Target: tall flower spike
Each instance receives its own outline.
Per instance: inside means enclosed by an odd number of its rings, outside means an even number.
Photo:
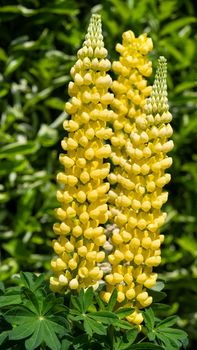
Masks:
[[[114,111],[118,112],[119,118],[113,122],[114,133],[111,138],[112,150],[111,158],[114,165],[113,173],[109,174],[108,178],[113,187],[109,192],[109,201],[111,218],[117,226],[111,237],[114,249],[108,256],[108,260],[112,266],[112,272],[105,277],[107,284],[106,291],[101,293],[103,300],[108,301],[114,288],[118,289],[118,302],[125,302],[134,298],[136,294],[136,287],[132,263],[133,259],[137,262],[136,267],[140,264],[142,255],[140,250],[140,246],[138,236],[134,229],[137,224],[136,212],[139,201],[139,175],[137,178],[136,167],[133,157],[131,157],[131,145],[130,134],[137,134],[139,124],[146,98],[150,95],[151,87],[147,85],[146,77],[150,75],[152,71],[152,64],[148,59],[147,54],[152,48],[152,41],[146,34],[140,35],[137,39],[132,31],[128,31],[123,34],[123,40],[122,44],[117,44],[116,49],[120,54],[120,58],[118,62],[114,62],[112,67],[117,75],[117,80],[113,82],[112,87],[115,97],[111,105]],[[142,322],[142,317],[140,313],[135,317],[136,323]],[[139,225],[144,222],[143,215],[141,216]],[[140,150],[140,156],[142,159],[143,154]]]
[[[173,148],[173,142],[167,140],[172,134],[172,129],[169,123],[171,120],[171,115],[168,110],[167,97],[166,74],[166,61],[162,56],[158,62],[158,67],[155,80],[150,98],[147,99],[144,108],[145,113],[135,116],[135,129],[130,135],[130,141],[126,143],[127,153],[131,158],[126,162],[130,165],[130,171],[127,171],[128,180],[126,179],[121,183],[119,182],[113,191],[114,201],[111,208],[115,216],[115,221],[118,228],[112,234],[112,239],[114,246],[114,251],[107,257],[112,265],[112,273],[107,275],[105,278],[108,284],[107,291],[103,296],[106,301],[115,287],[119,292],[119,301],[123,301],[128,305],[135,307],[136,311],[132,315],[127,318],[130,322],[138,324],[142,322],[143,319],[139,309],[151,305],[152,299],[148,294],[146,288],[152,288],[156,282],[157,274],[152,271],[153,267],[159,265],[160,261],[160,245],[165,237],[159,234],[159,229],[164,223],[166,214],[161,212],[161,208],[167,199],[167,192],[162,192],[162,188],[170,181],[170,174],[165,174],[165,171],[171,164],[173,160],[165,155]],[[119,167],[116,174],[116,168],[114,174],[118,177]],[[127,188],[126,180],[131,187]]]
[[[103,225],[108,219],[107,193],[109,189],[109,184],[106,180],[109,173],[110,165],[106,160],[111,154],[111,146],[105,142],[112,136],[112,129],[107,127],[106,123],[116,118],[116,114],[108,109],[108,105],[113,102],[114,94],[107,92],[112,82],[111,78],[106,72],[112,67],[107,57],[107,51],[104,47],[100,15],[92,15],[83,46],[78,52],[78,59],[71,71],[73,82],[69,83],[68,91],[71,98],[66,104],[66,112],[72,117],[64,122],[64,128],[68,135],[62,140],[62,146],[64,153],[60,154],[60,162],[64,167],[64,171],[57,174],[57,180],[62,186],[62,190],[57,191],[57,198],[62,206],[55,211],[59,222],[54,225],[54,231],[58,237],[53,242],[53,247],[57,257],[53,259],[51,263],[54,274],[50,281],[52,290],[63,291],[66,285],[70,290],[77,290],[91,286],[96,286],[104,274],[98,265],[106,258],[102,247],[106,240]]]

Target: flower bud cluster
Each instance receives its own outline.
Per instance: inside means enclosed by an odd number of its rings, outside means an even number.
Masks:
[[[106,240],[103,224],[107,223],[108,215],[107,194],[109,190],[109,183],[104,181],[109,173],[110,165],[106,160],[111,155],[111,146],[105,142],[112,136],[112,130],[106,123],[115,119],[117,114],[108,108],[114,97],[108,90],[112,83],[112,78],[106,73],[110,68],[110,63],[106,57],[108,51],[104,48],[100,16],[93,14],[83,46],[78,52],[78,59],[71,71],[73,79],[68,88],[71,99],[66,104],[66,112],[72,117],[64,122],[64,128],[68,135],[62,140],[62,147],[65,152],[60,154],[60,162],[64,167],[64,171],[57,174],[57,181],[62,185],[62,189],[57,192],[57,198],[61,205],[55,212],[59,222],[54,225],[54,231],[58,238],[53,241],[53,247],[57,257],[52,260],[51,265],[55,276],[51,277],[51,288],[55,291],[61,291],[67,288],[74,290],[91,286],[96,286],[103,276],[103,272],[99,265],[105,258],[105,253],[102,248]]]

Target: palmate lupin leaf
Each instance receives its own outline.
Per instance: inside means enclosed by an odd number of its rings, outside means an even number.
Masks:
[[[13,341],[16,343],[23,340],[25,344],[25,348],[28,350],[32,350],[36,349],[43,343],[47,345],[50,350],[60,350],[61,346],[60,338],[67,333],[68,326],[68,322],[65,317],[65,315],[67,308],[64,306],[62,298],[58,297],[58,298],[48,290],[48,283],[44,281],[44,275],[36,276],[30,273],[22,273],[21,276],[22,287],[17,287],[17,292],[20,297],[20,303],[15,297],[15,304],[11,303],[9,305],[4,303],[1,307],[4,312],[4,319],[8,322],[10,330],[2,332],[0,340],[3,343],[7,338],[7,343],[3,345],[6,350],[8,345],[13,346]],[[1,296],[2,300],[7,298],[6,293],[5,296]],[[8,293],[15,293],[11,289]]]
[[[182,330],[174,328],[171,327],[176,324],[178,319],[178,317],[176,316],[172,316],[168,317],[162,321],[155,318],[152,309],[150,309],[152,308],[148,309],[143,312],[144,316],[145,325],[147,329],[147,336],[150,341],[153,341],[159,344],[165,349],[171,350],[175,350],[179,349],[183,347],[184,349],[187,347],[188,343],[188,337],[186,333]]]

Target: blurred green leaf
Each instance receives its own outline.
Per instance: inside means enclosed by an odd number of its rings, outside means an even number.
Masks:
[[[121,18],[125,21],[127,21],[128,18],[130,14],[129,11],[125,11],[125,4],[120,0],[110,0],[111,3],[115,6],[116,10],[119,14]]]
[[[39,92],[32,95],[27,101],[24,107],[24,111],[28,110],[30,107],[34,106],[39,102],[43,100],[48,97],[51,93],[53,89],[52,87],[49,87]]]
[[[197,82],[195,81],[187,81],[182,83],[181,83],[176,87],[174,92],[176,93],[180,93],[186,90],[191,89],[197,86]]]
[[[162,29],[160,34],[163,36],[167,34],[173,33],[183,27],[187,25],[187,24],[196,23],[197,23],[197,21],[196,17],[188,16],[187,17],[181,18],[173,21],[169,23]]]
[[[5,193],[0,193],[0,203],[4,203],[8,202],[10,198],[9,193],[3,192]]]
[[[0,175],[6,175],[7,173],[16,172],[20,172],[24,171],[27,167],[28,165],[28,161],[22,157],[19,158],[21,159],[7,159],[0,163]]]
[[[55,98],[50,98],[45,101],[45,105],[51,108],[58,109],[56,110],[61,110],[61,112],[64,108],[65,102],[58,98],[53,97]]]
[[[160,2],[160,11],[159,16],[161,20],[167,19],[170,15],[171,16],[176,9],[177,4],[177,0],[165,0],[165,2]]]
[[[0,150],[0,158],[4,158],[16,156],[19,154],[24,155],[34,153],[38,150],[39,147],[38,144],[32,141],[27,141],[29,142],[17,142],[3,146]]]
[[[44,148],[45,147],[49,147],[53,145],[57,142],[58,138],[58,135],[57,130],[54,129],[44,124],[42,124],[39,131],[38,132],[38,140]]]
[[[8,83],[0,83],[0,98],[1,98],[7,95],[9,91],[10,87]]]
[[[35,14],[36,12],[35,10],[29,9],[25,7],[20,5],[15,6],[9,5],[11,6],[2,6],[0,9],[0,14],[1,12],[4,13],[10,12],[13,13],[21,13],[21,14],[29,16]]]
[[[27,258],[28,256],[28,251],[24,243],[22,242],[20,242],[16,239],[12,240],[9,240],[9,242],[3,244],[2,247],[12,256],[18,260]]]
[[[7,58],[6,52],[5,52],[3,48],[0,47],[0,60],[6,62]]]
[[[19,68],[22,64],[24,60],[24,57],[22,56],[18,56],[20,57],[10,57],[10,58],[7,64],[5,71],[5,76],[9,76],[10,75]]]
[[[192,237],[184,236],[180,237],[182,238],[177,239],[177,243],[181,246],[182,249],[187,251],[191,254],[193,255],[191,256],[197,257],[197,242],[196,240],[191,238]]]

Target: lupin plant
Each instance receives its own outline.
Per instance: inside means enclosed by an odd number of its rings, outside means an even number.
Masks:
[[[168,108],[166,79],[167,65],[164,57],[159,58],[155,81],[152,87],[148,85],[146,78],[152,73],[152,65],[147,56],[153,45],[151,40],[145,33],[136,39],[132,31],[123,33],[123,43],[117,45],[116,49],[120,54],[119,61],[113,63],[112,68],[117,76],[117,80],[113,81],[107,72],[111,67],[103,41],[100,15],[92,15],[83,47],[78,51],[78,59],[71,71],[73,81],[69,83],[68,91],[71,98],[66,104],[66,111],[70,117],[64,123],[66,135],[62,142],[64,153],[60,153],[60,162],[65,169],[56,176],[62,187],[56,194],[61,207],[55,210],[59,223],[54,224],[54,231],[58,238],[53,241],[53,247],[57,256],[53,258],[51,264],[54,274],[50,281],[52,290],[58,292],[68,290],[78,292],[91,286],[96,290],[102,284],[101,297],[108,304],[114,289],[117,289],[117,303],[121,306],[132,306],[135,310],[126,320],[138,325],[144,320],[140,310],[152,304],[152,297],[148,295],[147,289],[155,286],[157,275],[152,268],[160,264],[161,256],[160,246],[165,237],[160,234],[160,228],[164,223],[166,214],[161,212],[161,207],[167,200],[167,193],[161,189],[170,181],[170,175],[164,172],[172,164],[172,159],[166,155],[173,147],[173,142],[168,140],[173,133],[170,125],[171,115]],[[112,225],[111,233],[106,228],[107,223]]]
[[[100,16],[94,15],[91,20],[83,46],[78,52],[78,59],[71,72],[74,81],[69,84],[69,93],[72,99],[66,105],[66,112],[71,115],[71,119],[64,122],[64,127],[68,134],[62,142],[62,147],[66,154],[60,154],[60,162],[64,165],[65,171],[58,174],[57,180],[64,185],[63,190],[57,192],[57,198],[63,206],[55,211],[61,223],[54,224],[54,231],[60,237],[53,242],[54,252],[60,256],[52,261],[52,266],[58,276],[50,280],[54,290],[63,290],[67,285],[71,289],[86,288],[95,284],[102,279],[103,273],[97,264],[103,262],[105,258],[105,254],[102,248],[106,240],[103,226],[108,220],[109,215],[107,202],[110,185],[107,179],[110,169],[110,161],[105,161],[111,155],[111,146],[105,142],[112,136],[112,130],[106,124],[118,116],[108,108],[114,97],[108,90],[112,83],[112,79],[106,72],[112,67],[107,57],[107,51],[104,47]]]

